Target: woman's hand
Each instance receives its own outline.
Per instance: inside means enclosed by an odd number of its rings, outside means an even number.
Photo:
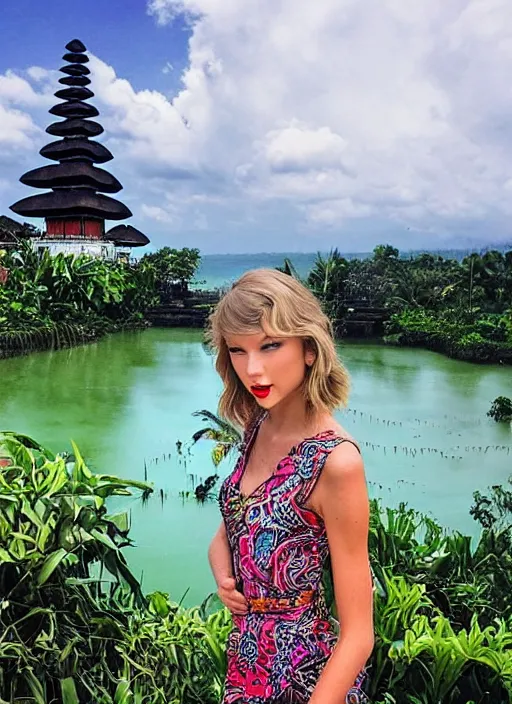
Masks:
[[[236,589],[236,583],[234,578],[230,577],[223,577],[218,584],[218,595],[223,604],[235,615],[245,615],[248,611],[247,601],[243,594]]]
[[[232,558],[224,521],[222,520],[218,529],[214,537],[211,542],[208,553],[211,568],[217,585],[218,595],[223,604],[230,610],[232,614],[243,615],[247,613],[248,609],[248,604],[243,594],[236,589],[236,583],[233,577]]]

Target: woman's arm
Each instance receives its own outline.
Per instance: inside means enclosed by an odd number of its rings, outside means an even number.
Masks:
[[[209,546],[208,553],[208,557],[210,565],[212,571],[217,585],[224,579],[228,577],[233,577],[232,558],[226,531],[224,520],[221,520],[219,527],[214,536]]]
[[[219,597],[224,604],[232,613],[239,614],[245,614],[247,611],[247,603],[245,597],[237,590],[232,567],[232,557],[225,526],[223,519],[215,535],[210,544],[208,551],[208,555],[210,566],[217,584]]]
[[[373,629],[373,592],[368,550],[369,504],[363,462],[360,454],[352,444],[347,442],[342,444],[333,450],[327,460],[315,490],[315,498],[325,523],[330,552],[337,611],[340,622],[340,633],[338,642],[317,683],[309,704],[345,704],[347,695],[372,652],[374,640]]]

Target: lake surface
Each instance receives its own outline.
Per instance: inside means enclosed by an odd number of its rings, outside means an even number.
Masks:
[[[157,491],[144,507],[136,496],[119,504],[132,512],[132,536],[137,546],[126,551],[130,565],[148,592],[160,588],[178,601],[188,589],[185,604],[197,604],[215,587],[207,562],[206,549],[220,518],[215,501],[199,507],[193,499],[180,498],[180,492],[191,490],[195,483],[213,473],[209,442],[203,441],[189,450],[187,443],[202,423],[191,414],[200,408],[215,410],[221,387],[211,358],[203,348],[201,330],[150,329],[146,331],[117,334],[87,346],[0,361],[0,428],[27,433],[55,451],[70,448],[70,438],[76,441],[93,470],[143,480],[145,468]],[[387,347],[378,344],[349,342],[338,349],[351,375],[353,388],[349,408],[339,415],[340,422],[361,442],[371,494],[392,506],[404,500],[417,509],[428,512],[448,527],[475,534],[478,528],[468,513],[474,490],[505,482],[512,471],[512,430],[509,424],[497,424],[485,416],[493,400],[500,395],[512,396],[512,371],[509,367],[483,366],[455,361],[428,351]],[[182,455],[177,452],[176,441],[185,443]],[[223,473],[229,472],[230,463],[224,464]]]

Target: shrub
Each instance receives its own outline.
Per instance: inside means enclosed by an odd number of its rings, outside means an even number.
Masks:
[[[0,433],[0,619],[0,690],[2,701],[74,704],[219,704],[226,670],[226,645],[232,618],[213,595],[200,608],[184,609],[160,591],[144,596],[122,553],[130,544],[128,515],[107,513],[108,498],[138,490],[147,498],[152,488],[147,484],[90,472],[75,445],[73,455],[54,455],[29,438],[13,433]],[[375,648],[371,661],[369,691],[372,700],[384,704],[467,704],[472,700],[481,704],[505,704],[512,694],[512,572],[510,527],[485,529],[474,547],[469,536],[445,534],[438,524],[404,505],[387,510],[374,500],[371,507],[370,550],[375,579]]]
[[[28,437],[6,432],[0,435],[0,695],[2,702],[73,703],[132,704],[136,702],[218,704],[225,670],[224,648],[231,619],[224,610],[210,615],[198,609],[187,610],[169,601],[167,595],[157,592],[144,598],[139,584],[129,569],[122,550],[130,545],[128,514],[107,514],[107,504],[109,497],[130,495],[135,488],[145,496],[152,490],[148,484],[90,472],[75,445],[73,455],[51,453]]]
[[[492,418],[497,422],[512,422],[512,401],[509,397],[501,396],[495,399],[490,409],[487,413],[488,416]]]

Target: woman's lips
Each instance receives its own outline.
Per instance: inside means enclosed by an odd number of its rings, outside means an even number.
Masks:
[[[266,386],[262,386],[256,385],[255,386],[251,386],[251,393],[258,398],[266,398],[269,394],[271,390],[271,385]]]

